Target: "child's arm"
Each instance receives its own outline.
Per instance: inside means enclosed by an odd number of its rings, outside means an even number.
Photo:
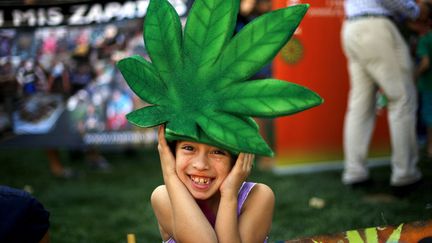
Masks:
[[[274,195],[271,189],[267,186],[263,184],[257,184],[250,193],[247,200],[243,206],[241,214],[239,218],[237,217],[238,191],[250,172],[254,156],[250,154],[243,154],[241,153],[234,167],[226,179],[221,187],[221,199],[215,226],[216,232],[219,242],[264,242],[264,241],[270,230],[273,213],[274,203]]]
[[[274,206],[275,202],[275,197],[273,192],[267,185],[263,184],[256,184],[250,193],[247,200],[243,206],[243,209],[239,219],[239,225],[241,237],[243,242],[264,242],[265,237],[269,234],[272,222]]]
[[[242,242],[237,214],[238,200],[238,192],[242,184],[246,179],[250,172],[254,156],[255,155],[240,153],[234,166],[230,173],[224,181],[220,188],[221,198],[218,210],[215,228],[219,242]]]
[[[430,60],[428,56],[423,56],[421,59],[415,72],[415,77],[416,79],[423,73],[429,69],[430,65]]]
[[[164,134],[164,128],[161,126],[159,130],[159,143],[158,148],[160,156],[162,170],[165,186],[159,187],[153,192],[151,200],[153,208],[161,228],[161,234],[164,239],[168,236],[173,236],[178,242],[217,242],[216,233],[206,218],[190,193],[178,177],[175,170],[175,159],[167,144]]]

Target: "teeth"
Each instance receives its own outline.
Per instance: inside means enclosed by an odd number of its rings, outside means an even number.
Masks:
[[[209,178],[195,177],[191,176],[191,178],[195,183],[200,184],[208,184],[210,183],[210,179]]]

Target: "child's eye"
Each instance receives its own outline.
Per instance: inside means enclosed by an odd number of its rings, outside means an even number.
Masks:
[[[181,146],[181,149],[189,151],[193,151],[194,148],[192,146],[188,145],[185,145]]]
[[[223,150],[215,150],[214,149],[213,154],[223,155],[227,155],[227,152]]]

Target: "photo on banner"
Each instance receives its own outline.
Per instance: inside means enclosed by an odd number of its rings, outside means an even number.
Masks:
[[[77,147],[91,145],[103,146],[118,145],[155,145],[157,132],[153,129],[141,129],[134,127],[127,122],[125,115],[133,110],[147,105],[132,93],[115,65],[121,58],[135,54],[148,58],[142,36],[143,32],[143,21],[149,1],[92,1],[87,3],[26,6],[9,6],[0,10],[0,145],[19,146]],[[182,18],[186,17],[192,1],[188,0],[172,0],[171,3]]]

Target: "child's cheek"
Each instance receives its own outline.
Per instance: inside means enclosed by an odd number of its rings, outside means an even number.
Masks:
[[[178,174],[185,171],[187,167],[187,162],[183,159],[184,160],[180,159],[176,159],[175,165],[177,174]]]

